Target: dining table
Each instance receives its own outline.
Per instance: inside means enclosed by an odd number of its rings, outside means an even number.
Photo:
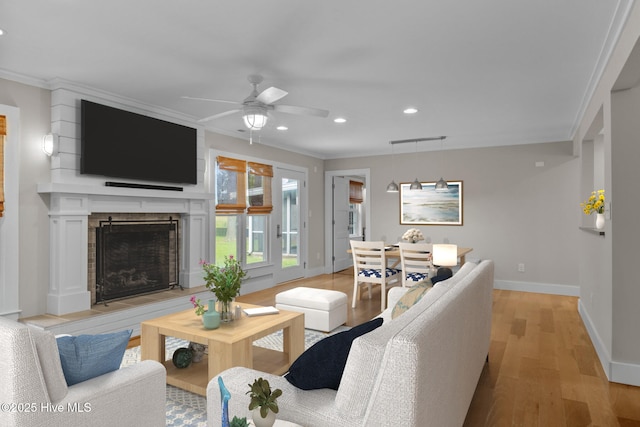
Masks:
[[[388,260],[393,262],[389,267],[394,268],[400,263],[400,250],[398,244],[391,244],[389,245],[385,245],[385,256]],[[469,247],[465,247],[457,246],[457,257],[461,266],[466,262],[466,255],[474,249]],[[346,252],[351,253],[351,249],[348,249]]]
[[[386,258],[391,259],[398,259],[394,264],[396,266],[400,259],[400,248],[396,245],[388,245],[385,254]],[[466,255],[471,252],[473,248],[466,247],[462,247],[458,246],[457,249],[457,256],[459,260],[459,265],[463,265],[466,261]]]

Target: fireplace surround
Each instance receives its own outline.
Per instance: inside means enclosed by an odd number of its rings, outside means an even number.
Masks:
[[[208,238],[207,213],[210,195],[205,193],[177,192],[147,189],[120,188],[95,185],[85,185],[54,183],[38,184],[38,193],[49,195],[50,241],[50,274],[47,298],[47,313],[59,315],[88,310],[96,302],[95,291],[90,290],[89,263],[89,222],[92,214],[132,218],[132,214],[149,217],[179,217],[180,229],[178,251],[178,283],[185,288],[203,285],[200,259],[207,259]]]

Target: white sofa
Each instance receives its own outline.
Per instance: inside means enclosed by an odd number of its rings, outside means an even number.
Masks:
[[[55,337],[51,332],[40,330],[0,316],[0,423],[2,427],[26,426],[30,427],[115,426],[121,427],[128,426],[166,426],[166,370],[159,362],[145,361],[67,387],[62,369]]]
[[[338,390],[326,389],[303,391],[290,384],[285,378],[241,367],[233,368],[220,373],[231,396],[228,414],[251,418],[246,393],[249,383],[260,376],[269,380],[273,388],[282,388],[283,394],[278,400],[280,411],[277,418],[309,427],[371,426],[459,426],[463,424],[489,351],[492,312],[493,262],[487,260],[477,264],[467,263],[450,279],[437,283],[418,303],[391,321],[390,313],[395,303],[408,288],[392,288],[389,292],[389,307],[381,315],[385,321],[382,326],[354,340],[346,364]],[[221,415],[219,390],[216,376],[209,384],[207,390],[208,425],[219,425]]]

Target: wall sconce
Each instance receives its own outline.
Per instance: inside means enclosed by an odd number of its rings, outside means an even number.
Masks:
[[[52,133],[48,133],[43,137],[42,148],[44,153],[48,156],[53,156],[58,154],[58,140],[59,138],[57,134]]]
[[[451,244],[434,244],[432,249],[433,251],[433,264],[437,266],[441,266],[450,267],[457,266],[458,262],[457,249],[457,245]]]

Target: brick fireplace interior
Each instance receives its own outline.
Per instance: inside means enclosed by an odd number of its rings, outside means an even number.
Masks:
[[[88,217],[88,289],[91,294],[91,304],[94,305],[151,293],[164,291],[179,287],[180,240],[180,214],[126,213],[122,214],[106,213],[95,213]]]

